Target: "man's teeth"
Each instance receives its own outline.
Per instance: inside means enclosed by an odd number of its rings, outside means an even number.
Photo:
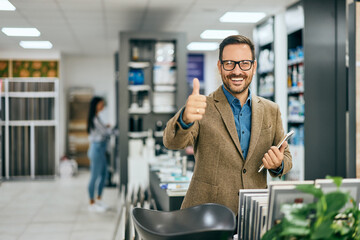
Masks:
[[[244,79],[242,78],[232,78],[233,81],[242,81]]]

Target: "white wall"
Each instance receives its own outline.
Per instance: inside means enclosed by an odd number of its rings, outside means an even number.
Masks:
[[[218,51],[212,51],[204,53],[204,77],[205,87],[204,91],[205,95],[208,95],[217,89],[222,83],[222,81],[219,73],[217,68],[218,56]]]
[[[105,97],[107,104],[104,114],[107,119],[109,124],[114,125],[115,123],[115,79],[114,75],[115,69],[113,56],[90,57],[88,56],[73,56],[66,55],[62,56],[61,69],[61,80],[63,84],[62,92],[60,94],[60,154],[64,154],[66,151],[66,125],[67,121],[66,117],[67,109],[67,101],[66,97],[69,88],[74,87],[90,87],[94,89],[94,94]]]

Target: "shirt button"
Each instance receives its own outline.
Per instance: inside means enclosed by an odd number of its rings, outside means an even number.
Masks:
[[[243,173],[245,174],[246,173],[246,169],[243,169]]]
[[[242,134],[244,134],[244,131],[242,131]]]
[[[240,113],[240,116],[242,116],[242,113]]]

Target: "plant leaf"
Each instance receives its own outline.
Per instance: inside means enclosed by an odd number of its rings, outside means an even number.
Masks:
[[[304,237],[309,235],[310,233],[310,229],[305,227],[301,227],[289,226],[290,227],[286,227],[281,233],[280,236],[300,236]]]
[[[320,198],[323,194],[322,190],[321,189],[314,186],[315,185],[305,184],[307,185],[303,184],[305,185],[297,185],[296,188],[297,189],[300,191],[311,194],[312,195],[316,197],[316,198]]]
[[[327,179],[331,179],[333,180],[335,185],[339,188],[340,187],[342,183],[342,179],[344,178],[340,177],[335,177],[327,175],[326,178]]]
[[[332,234],[333,234],[333,230],[331,227],[332,223],[332,219],[327,219],[323,221],[322,221],[316,229],[315,227],[313,234],[311,235],[311,239],[329,239]]]
[[[340,209],[344,207],[344,205],[348,202],[349,198],[349,194],[338,191],[336,192],[331,192],[325,195],[325,197],[327,205],[326,214],[332,214],[337,213]]]

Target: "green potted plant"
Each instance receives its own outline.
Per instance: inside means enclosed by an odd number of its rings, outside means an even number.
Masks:
[[[315,239],[322,239],[326,240],[339,239],[351,239],[360,240],[360,211],[356,203],[349,193],[344,193],[339,190],[342,182],[342,177],[326,177],[333,179],[333,180],[337,187],[336,191],[325,194],[322,190],[312,185],[301,185],[297,186],[298,190],[314,195],[317,200],[315,203],[309,204],[285,204],[281,207],[281,211],[284,213],[284,217],[279,224],[276,225],[263,235],[262,240],[292,240]],[[351,202],[351,207],[344,208],[348,202]]]

